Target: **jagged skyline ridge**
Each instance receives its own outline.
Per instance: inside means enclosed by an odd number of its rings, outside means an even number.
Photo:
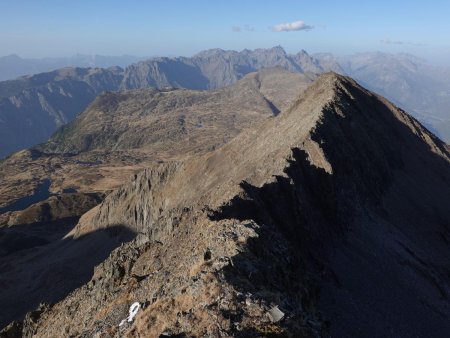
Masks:
[[[311,52],[331,52],[340,54],[378,50],[386,52],[408,52],[432,59],[444,61],[450,53],[450,48],[447,37],[450,27],[448,20],[449,2],[438,0],[427,6],[421,1],[383,1],[363,3],[352,0],[336,2],[313,2],[285,1],[281,4],[277,2],[258,2],[253,0],[242,3],[234,0],[224,3],[197,1],[186,3],[181,1],[163,2],[135,0],[127,3],[117,0],[92,3],[85,0],[67,4],[52,0],[42,2],[28,1],[13,2],[7,1],[0,4],[0,12],[9,14],[0,21],[0,44],[3,55],[15,53],[25,57],[60,56],[73,55],[77,53],[88,54],[116,55],[131,54],[140,56],[157,55],[183,55],[190,56],[199,50],[217,47],[228,49],[237,49],[265,47],[281,44],[290,52],[297,50],[299,45]]]

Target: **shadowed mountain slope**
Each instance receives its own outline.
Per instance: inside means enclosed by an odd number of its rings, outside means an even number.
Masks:
[[[98,94],[105,90],[116,90],[120,82],[122,69],[118,68],[100,69],[66,68],[56,71],[23,77],[15,80],[0,82],[0,158],[16,150],[26,148],[46,140],[57,128],[73,120],[80,111],[84,110],[87,105],[93,101]]]
[[[348,78],[329,73],[319,77],[298,99],[291,108],[255,128],[246,130],[220,149],[182,161],[164,163],[146,170],[108,196],[103,203],[88,212],[67,236],[75,239],[120,223],[139,235],[137,239],[116,249],[110,258],[97,267],[91,281],[54,306],[27,316],[25,323],[15,326],[40,337],[59,335],[158,336],[162,334],[172,336],[227,335],[242,337],[269,335],[275,336],[402,337],[418,336],[441,337],[450,331],[449,274],[450,216],[448,205],[450,198],[450,160],[448,147],[407,114],[383,98],[369,92]],[[136,300],[141,307],[134,321],[118,327],[120,320],[126,317],[128,308]],[[110,272],[116,270],[125,272],[118,275]]]

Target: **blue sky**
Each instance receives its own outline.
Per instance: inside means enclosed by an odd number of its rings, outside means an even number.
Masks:
[[[366,51],[407,52],[442,62],[450,58],[450,1],[436,0],[430,1],[400,0],[380,1],[328,0],[304,1],[300,0],[220,1],[190,1],[86,0],[0,0],[0,55],[15,53],[25,57],[63,56],[77,53],[115,55],[128,54],[144,56],[161,55],[191,55],[203,49],[211,48],[236,49],[267,47],[281,44],[289,53],[304,49],[310,52],[332,52],[340,55]],[[273,31],[276,25],[296,22],[297,24],[276,27],[297,28],[301,30],[289,30]]]

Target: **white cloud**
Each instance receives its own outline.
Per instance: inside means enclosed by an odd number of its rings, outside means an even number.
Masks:
[[[300,20],[288,23],[281,23],[276,25],[272,27],[273,32],[292,31],[310,30],[314,27],[313,26],[307,25],[304,21]]]

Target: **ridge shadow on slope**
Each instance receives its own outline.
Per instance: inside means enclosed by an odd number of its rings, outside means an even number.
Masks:
[[[112,251],[123,243],[131,240],[137,235],[127,227],[122,225],[118,225],[92,232],[76,239],[63,237],[77,224],[78,218],[70,218],[44,224],[45,230],[52,230],[56,232],[50,235],[51,238],[45,238],[39,234],[23,239],[19,235],[31,227],[38,227],[39,224],[14,225],[11,229],[0,229],[0,239],[16,242],[21,248],[14,247],[2,248],[6,250],[0,258],[0,270],[3,271],[0,280],[1,289],[0,294],[0,328],[2,328],[13,320],[22,320],[27,312],[33,311],[42,303],[53,304],[67,297],[72,291],[88,282],[91,278],[95,267],[106,259]]]
[[[308,328],[315,325],[324,335],[343,336],[371,336],[375,331],[393,336],[442,336],[450,331],[450,325],[444,313],[450,310],[450,285],[448,275],[448,255],[450,232],[450,211],[445,205],[450,199],[450,167],[448,162],[431,150],[432,143],[447,157],[448,153],[444,144],[421,127],[412,117],[395,115],[385,102],[357,87],[337,88],[337,100],[324,108],[323,118],[312,133],[311,139],[319,144],[332,169],[332,174],[312,164],[304,150],[292,148],[292,157],[284,171],[287,176],[275,176],[273,182],[257,187],[241,181],[242,192],[217,210],[210,211],[209,216],[212,220],[234,219],[249,222],[259,236],[248,240],[242,252],[232,258],[234,264],[225,268],[224,277],[242,293],[278,306],[287,315],[279,322],[281,333],[308,334]],[[244,332],[242,336],[259,336],[260,328]],[[233,316],[242,316],[242,310],[238,310]]]
[[[336,237],[340,238],[346,225],[339,220],[344,220],[345,211],[338,209],[332,178],[324,169],[316,167],[309,162],[307,152],[295,147],[292,151],[292,157],[284,171],[287,176],[275,176],[273,183],[266,184],[259,188],[244,181],[240,185],[244,194],[235,197],[227,204],[209,214],[210,220],[236,219],[240,221],[250,221],[247,225],[255,230],[258,236],[254,238],[249,238],[245,244],[246,250],[232,258],[233,264],[225,267],[223,272],[225,279],[244,295],[250,295],[255,300],[263,301],[277,306],[287,315],[279,324],[281,328],[280,336],[287,332],[304,336],[312,335],[311,326],[316,326],[324,335],[327,331],[327,326],[317,321],[315,310],[319,290],[308,266],[319,270],[327,245]],[[237,337],[257,337],[267,329],[255,327],[251,329],[231,333]],[[238,311],[224,315],[238,322],[243,311]],[[322,246],[314,246],[320,242]]]

